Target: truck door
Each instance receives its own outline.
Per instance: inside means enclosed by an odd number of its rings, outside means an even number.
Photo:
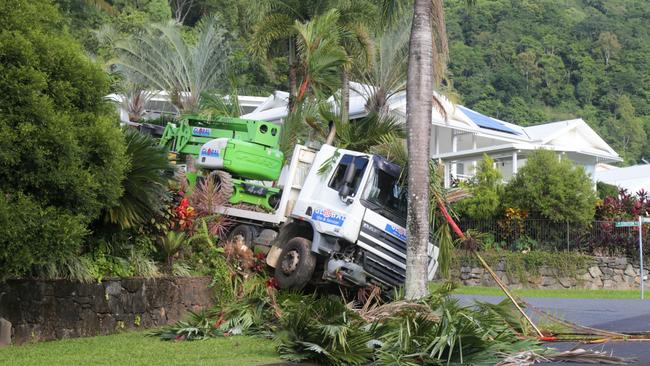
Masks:
[[[365,207],[359,203],[359,199],[369,166],[369,156],[362,154],[341,150],[341,153],[333,163],[328,173],[317,173],[323,166],[322,162],[335,155],[336,149],[325,145],[319,153],[314,165],[303,185],[300,195],[292,212],[293,216],[310,221],[318,233],[339,237],[351,242],[356,241],[364,214]]]

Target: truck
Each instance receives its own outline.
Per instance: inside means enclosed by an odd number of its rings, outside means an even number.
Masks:
[[[407,236],[406,228],[407,192],[400,179],[402,175],[401,167],[380,156],[326,145],[298,145],[294,149],[277,180],[257,181],[254,186],[272,188],[276,195],[271,210],[249,209],[245,206],[224,206],[217,209],[218,213],[227,216],[234,225],[229,235],[232,239],[240,235],[246,245],[267,253],[266,262],[271,267],[280,288],[302,289],[309,283],[333,282],[347,286],[363,287],[373,285],[388,289],[400,286],[405,281]],[[199,163],[213,176],[216,168],[208,159],[201,164],[201,150],[210,148],[219,150],[218,154],[227,154],[227,141],[216,142],[219,138],[198,141],[203,144],[198,148]],[[438,248],[430,242],[429,247],[428,279],[432,280],[437,268]],[[253,184],[248,181],[240,174],[241,184]],[[265,130],[282,126],[270,124]],[[262,124],[247,123],[259,129]],[[232,167],[240,163],[232,160]]]

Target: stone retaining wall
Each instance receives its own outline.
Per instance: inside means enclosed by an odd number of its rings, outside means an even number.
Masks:
[[[124,329],[149,328],[175,322],[182,319],[189,309],[195,311],[213,304],[212,292],[208,287],[211,281],[210,277],[189,277],[185,278],[168,278],[146,279],[138,278],[105,280],[100,283],[86,284],[64,280],[10,280],[5,283],[0,283],[0,316],[12,322],[12,335],[13,343],[20,344],[25,342],[107,334]]]
[[[550,267],[544,266],[539,268],[538,275],[529,275],[524,282],[516,275],[508,275],[503,259],[492,268],[503,282],[512,288],[537,288],[558,289],[575,288],[598,289],[638,289],[640,284],[639,265],[628,258],[606,257],[595,257],[593,262],[588,267],[578,270],[574,275],[560,275]],[[488,273],[481,266],[462,266],[451,271],[452,277],[467,286],[496,286],[496,284]],[[644,274],[648,276],[648,269],[644,265]]]

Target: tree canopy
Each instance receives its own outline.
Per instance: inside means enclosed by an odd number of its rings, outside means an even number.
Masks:
[[[124,151],[123,136],[117,125],[114,113],[102,98],[108,93],[108,80],[105,73],[88,58],[77,43],[64,29],[64,22],[54,6],[45,1],[9,0],[0,3],[3,20],[0,27],[0,159],[0,277],[23,272],[33,264],[46,263],[54,258],[74,254],[81,244],[89,223],[97,218],[105,208],[115,205],[122,194],[121,182],[127,162]]]
[[[576,166],[567,158],[559,158],[555,152],[547,150],[538,150],[528,155],[526,165],[522,167],[504,189],[504,206],[526,210],[531,218],[539,218],[548,219],[555,222],[567,222],[583,224],[588,222],[594,218],[596,196],[593,187],[593,183],[584,170],[582,166]]]

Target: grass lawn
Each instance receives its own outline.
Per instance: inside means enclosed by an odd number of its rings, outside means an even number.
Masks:
[[[188,342],[170,342],[162,341],[155,337],[146,336],[146,332],[127,332],[113,335],[45,342],[21,346],[14,346],[0,350],[0,365],[119,365],[123,366],[140,365],[192,365],[239,366],[258,365],[280,361],[274,350],[273,341],[258,338],[239,336]]]
[[[510,289],[513,293],[521,297],[563,298],[603,299],[640,299],[640,290],[604,290],[600,289],[596,290],[582,289]],[[499,287],[466,286],[460,286],[453,292],[457,294],[479,295],[500,296],[505,296]],[[434,283],[431,287],[435,289],[438,285]]]

